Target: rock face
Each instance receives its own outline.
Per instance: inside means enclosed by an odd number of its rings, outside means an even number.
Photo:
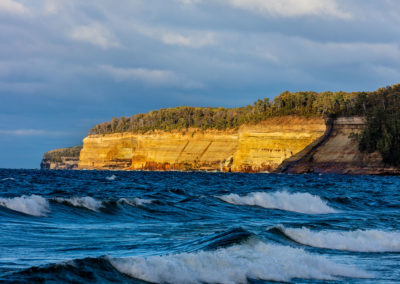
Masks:
[[[294,159],[284,162],[277,171],[289,173],[308,173],[312,172],[319,173],[361,174],[400,174],[400,168],[392,167],[383,164],[381,155],[377,152],[371,153],[361,153],[358,149],[358,142],[349,137],[353,133],[358,133],[364,128],[364,120],[360,117],[340,117],[328,125],[328,130],[318,146],[313,148]]]
[[[55,149],[45,153],[41,162],[40,167],[42,169],[78,169],[78,165],[80,152],[83,146],[74,146],[76,147],[63,148],[59,149]]]
[[[143,134],[129,133],[120,133],[101,135],[90,135],[83,140],[84,145],[80,155],[79,164],[79,169],[112,169],[135,170],[193,170],[247,172],[271,171],[281,164],[284,160],[301,151],[308,145],[323,135],[327,127],[323,119],[315,118],[311,119],[288,116],[270,119],[255,125],[245,125],[236,130],[229,130],[225,131],[190,129],[183,131],[174,131],[170,132],[156,131]]]

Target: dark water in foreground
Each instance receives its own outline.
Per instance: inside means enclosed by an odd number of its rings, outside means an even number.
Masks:
[[[40,171],[36,170],[0,170],[0,282],[57,282],[196,283],[268,283],[269,281],[307,283],[330,281],[360,283],[391,283],[400,281],[400,177],[349,176],[335,175],[285,175],[155,172]]]

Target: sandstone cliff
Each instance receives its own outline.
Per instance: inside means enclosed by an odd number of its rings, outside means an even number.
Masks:
[[[55,149],[45,153],[41,162],[40,168],[43,169],[78,169],[78,165],[80,152],[83,146],[74,146],[76,147],[63,148],[59,149]]]
[[[79,169],[113,169],[136,170],[196,170],[217,171],[250,172],[271,171],[281,164],[284,160],[301,151],[308,145],[323,135],[326,129],[325,120],[317,118],[310,119],[290,116],[269,119],[255,125],[243,125],[237,130],[224,130],[226,131],[190,129],[183,131],[174,131],[170,132],[156,131],[143,134],[131,133],[121,133],[98,135],[90,135],[83,140],[84,145],[80,155],[79,164]]]
[[[395,167],[388,166],[383,163],[381,155],[377,152],[371,153],[361,153],[358,148],[358,142],[349,137],[351,133],[358,133],[364,128],[364,119],[360,117],[341,117],[331,122],[328,126],[328,131],[317,146],[311,148],[297,156],[287,160],[277,169],[277,172],[294,173],[328,173],[351,174],[400,174],[400,169]]]

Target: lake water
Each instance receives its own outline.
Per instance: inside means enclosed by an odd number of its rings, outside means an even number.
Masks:
[[[267,283],[271,281],[283,282],[310,283],[329,281],[359,283],[392,283],[400,281],[400,177],[325,175],[294,175],[159,172],[5,170],[0,170],[0,282],[71,282],[180,283]]]

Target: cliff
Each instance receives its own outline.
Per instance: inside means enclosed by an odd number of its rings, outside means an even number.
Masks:
[[[78,169],[78,165],[80,152],[83,146],[74,146],[76,147],[71,147],[51,150],[51,151],[45,153],[41,162],[40,167],[42,169]]]
[[[296,157],[286,160],[277,170],[277,172],[292,173],[327,173],[350,174],[400,174],[399,168],[386,165],[382,162],[382,158],[380,152],[366,153],[360,152],[358,142],[351,138],[351,133],[359,133],[365,126],[363,117],[341,117],[331,122],[325,135],[321,138],[317,147],[311,147]]]
[[[135,170],[194,170],[217,171],[250,172],[271,171],[281,164],[284,160],[301,151],[308,145],[323,135],[326,129],[325,120],[318,118],[309,119],[293,116],[287,116],[268,119],[257,124],[251,125],[242,125],[239,129],[217,130],[203,130],[191,128],[186,130],[177,130],[169,132],[161,131],[154,131],[143,134],[131,133],[122,133],[90,135],[83,140],[83,148],[80,155],[79,164],[79,169],[112,169]]]

